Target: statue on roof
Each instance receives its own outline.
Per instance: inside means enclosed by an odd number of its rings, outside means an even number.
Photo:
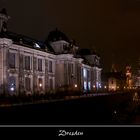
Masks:
[[[10,18],[7,13],[7,11],[4,7],[0,12],[0,33],[3,34],[7,31],[7,23],[9,18]]]

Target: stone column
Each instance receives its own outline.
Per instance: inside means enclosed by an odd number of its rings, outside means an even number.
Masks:
[[[33,93],[36,94],[38,90],[37,87],[37,56],[34,55],[33,58]]]
[[[47,88],[49,87],[48,84],[48,79],[49,81],[48,74],[48,61],[49,60],[45,59],[45,80],[44,78],[45,86],[45,93],[47,93],[49,89]]]

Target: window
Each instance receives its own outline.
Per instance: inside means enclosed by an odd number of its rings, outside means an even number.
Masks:
[[[52,61],[49,61],[49,72],[52,72]]]
[[[25,89],[28,91],[32,90],[31,89],[31,79],[28,77],[26,77],[25,80]]]
[[[11,75],[8,79],[8,88],[10,92],[14,92],[16,89],[16,77],[12,76]]]
[[[87,78],[87,71],[84,67],[83,69],[83,74],[84,78]]]
[[[53,88],[53,79],[49,79],[49,83],[51,91]]]
[[[30,70],[30,56],[25,56],[25,70]]]
[[[15,53],[11,53],[10,51],[9,56],[9,60],[8,58],[9,64],[9,68],[15,68]]]
[[[38,59],[38,71],[42,71],[42,59]]]
[[[88,82],[88,90],[91,90],[91,82]]]
[[[67,44],[63,44],[63,50],[67,50]]]
[[[97,81],[96,84],[97,90],[99,86],[99,83]]]
[[[38,78],[38,80],[39,88],[42,89],[43,85],[43,79],[42,78]]]
[[[88,82],[84,81],[84,89],[86,92],[87,88],[87,83]]]

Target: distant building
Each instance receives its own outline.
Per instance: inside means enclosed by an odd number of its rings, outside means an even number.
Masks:
[[[113,91],[124,90],[126,87],[126,75],[124,73],[120,72],[117,71],[116,68],[114,64],[113,63],[110,71],[111,72],[103,73],[102,76],[102,81],[103,89],[109,91]]]
[[[126,79],[125,74],[124,74],[121,72],[107,72],[109,73],[105,73],[104,76],[104,90],[112,91],[116,91],[125,89],[126,83]],[[103,82],[103,79],[102,80]]]
[[[101,73],[100,60],[100,56],[93,52],[89,50],[84,54],[82,54],[83,49],[79,49],[75,41],[69,40],[66,35],[57,29],[49,33],[47,40],[44,42],[39,41],[19,34],[13,33],[7,30],[7,22],[9,18],[5,9],[0,12],[0,88],[0,93],[7,93],[11,95],[16,94],[31,94],[40,93],[44,94],[49,92],[66,91],[64,90],[77,91],[81,91],[85,92],[90,91],[94,91],[94,88],[98,89],[101,88]]]

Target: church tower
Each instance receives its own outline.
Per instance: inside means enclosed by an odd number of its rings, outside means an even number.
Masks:
[[[132,75],[131,66],[126,66],[126,86],[129,88],[131,88],[132,84]]]
[[[7,12],[5,8],[3,8],[0,12],[0,33],[3,33],[7,31],[7,23],[9,18],[10,18],[7,14]]]

